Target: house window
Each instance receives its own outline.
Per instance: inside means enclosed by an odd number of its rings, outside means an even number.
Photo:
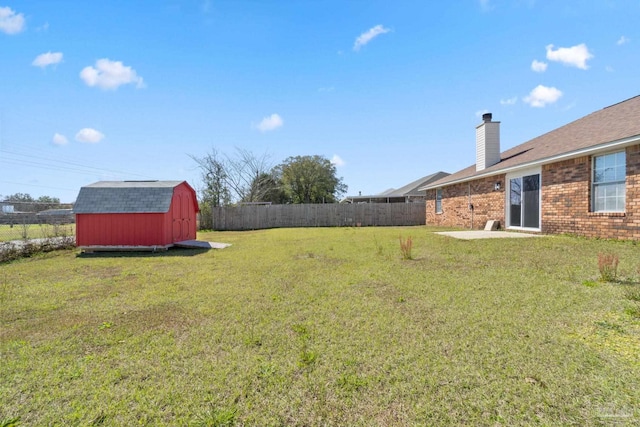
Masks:
[[[595,212],[624,212],[625,208],[625,189],[626,167],[626,160],[625,151],[619,152],[593,157],[592,196],[592,210]]]
[[[436,213],[442,213],[442,190],[443,189],[440,188],[436,189],[436,194],[435,209]]]

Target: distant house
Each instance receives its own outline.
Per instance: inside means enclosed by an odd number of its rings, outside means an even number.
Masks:
[[[426,192],[426,223],[430,225],[456,226],[470,228],[482,228],[488,220],[498,220],[505,229],[554,234],[565,233],[592,237],[622,239],[640,239],[640,95],[598,111],[501,153],[500,148],[500,122],[493,122],[491,114],[484,114],[482,123],[476,127],[476,164],[423,187]]]
[[[5,214],[11,214],[15,212],[14,206],[12,204],[8,204],[0,202],[0,213]]]
[[[425,200],[425,193],[421,188],[450,174],[443,172],[437,172],[414,181],[398,189],[390,189],[375,195],[368,195],[348,196],[341,200],[340,203],[406,203]]]
[[[49,209],[37,213],[36,217],[39,223],[54,224],[68,224],[74,222],[74,214],[72,209]]]
[[[178,242],[196,238],[196,215],[199,210],[195,190],[185,181],[101,181],[81,188],[73,209],[76,217],[76,243],[78,247],[95,250],[100,249],[118,248],[149,249],[167,248]]]

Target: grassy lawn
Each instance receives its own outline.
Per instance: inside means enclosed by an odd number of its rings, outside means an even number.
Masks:
[[[20,240],[25,238],[30,239],[44,238],[64,236],[73,236],[75,232],[75,224],[64,224],[60,225],[54,224],[15,224],[12,226],[4,224],[0,224],[0,242],[15,240]]]
[[[200,233],[199,238],[234,244],[221,251],[171,250],[166,253],[81,255],[76,251],[59,251],[0,265],[0,421],[20,417],[20,425],[349,426],[460,425],[637,425],[640,421],[640,258],[636,244],[563,237],[461,241],[433,234],[428,227],[393,228],[280,229],[251,232]],[[620,259],[617,283],[599,282],[598,253],[615,253]],[[398,236],[413,237],[413,260],[402,259]]]

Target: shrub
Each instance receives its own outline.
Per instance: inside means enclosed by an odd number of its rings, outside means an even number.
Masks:
[[[46,239],[39,241],[27,241],[16,244],[12,243],[0,243],[0,263],[12,261],[20,258],[29,257],[39,253],[49,252],[60,249],[70,249],[75,247],[75,241],[74,237],[59,237],[55,239]]]
[[[616,254],[598,253],[598,266],[600,273],[600,277],[601,281],[606,282],[616,281],[615,280],[617,276],[617,269],[619,262],[619,258]]]
[[[399,238],[400,244],[400,250],[402,255],[402,259],[409,260],[413,259],[412,252],[412,238],[413,237],[409,236],[404,241],[401,235]]]

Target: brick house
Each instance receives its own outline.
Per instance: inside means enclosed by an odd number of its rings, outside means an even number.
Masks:
[[[598,111],[501,153],[500,148],[499,122],[493,122],[491,113],[483,115],[483,122],[476,127],[476,164],[423,187],[426,192],[426,224],[477,229],[483,228],[488,220],[498,220],[502,229],[553,234],[563,233],[591,237],[622,239],[640,239],[640,95]]]

